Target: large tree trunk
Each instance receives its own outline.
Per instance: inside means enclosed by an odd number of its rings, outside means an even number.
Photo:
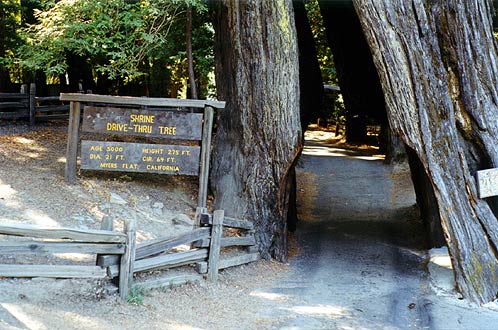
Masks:
[[[299,116],[299,76],[297,42],[291,0],[262,1],[258,0],[224,0],[214,2],[216,77],[219,98],[227,102],[225,109],[218,114],[218,127],[213,154],[212,181],[216,207],[224,209],[228,215],[249,219],[255,222],[257,240],[263,257],[273,256],[280,260],[287,259],[286,228],[287,203],[289,196],[289,173],[301,148],[301,132]]]
[[[319,0],[320,9],[323,19],[329,45],[333,54],[340,87],[346,109],[346,138],[348,142],[359,143],[368,142],[367,135],[367,116],[377,119],[382,124],[387,124],[385,105],[382,91],[369,47],[363,34],[361,26],[353,5],[350,0]]]
[[[95,90],[95,83],[93,79],[92,70],[91,66],[88,63],[83,56],[78,55],[73,52],[69,51],[66,54],[66,60],[68,68],[67,68],[69,84],[69,88],[70,92],[76,92],[80,91],[80,86],[85,90]]]
[[[294,0],[293,5],[295,16],[295,22],[297,33],[299,56],[300,107],[301,130],[305,131],[309,124],[324,116],[323,105],[324,92],[323,83],[320,67],[318,60],[318,56],[312,31],[307,15],[304,0]]]
[[[464,296],[474,301],[482,303],[495,299],[498,291],[498,264],[496,250],[498,239],[498,221],[487,202],[478,198],[474,174],[478,170],[498,165],[498,92],[496,88],[498,82],[497,53],[492,31],[491,14],[492,2],[487,0],[477,1],[438,0],[434,1],[410,0],[353,0],[372,51],[385,95],[391,126],[415,152],[422,163],[432,184],[439,208],[439,212],[453,264],[457,284]]]
[[[194,99],[198,99],[198,95],[196,86],[194,66],[193,63],[192,40],[192,8],[189,4],[187,10],[186,16],[187,14],[186,35],[186,51],[188,66],[189,83],[190,91],[190,98]]]

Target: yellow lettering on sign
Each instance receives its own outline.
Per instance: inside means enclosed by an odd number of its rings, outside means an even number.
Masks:
[[[152,133],[152,130],[153,126],[147,125],[140,125],[136,124],[132,126],[134,127],[133,128],[135,133]]]
[[[141,123],[154,123],[155,117],[154,115],[143,115],[131,114],[130,116],[130,120],[133,124],[134,122]]]
[[[158,148],[142,148],[142,153],[147,154],[163,154],[163,151],[165,150]]]
[[[129,128],[127,124],[111,123],[107,123],[106,128],[107,131],[114,131],[123,132],[127,132]]]
[[[92,159],[101,159],[101,156],[98,154],[89,154],[91,160]]]
[[[176,126],[158,126],[160,134],[169,135],[176,135]]]
[[[100,167],[102,168],[106,168],[115,169],[117,168],[117,163],[100,163]]]
[[[148,170],[165,171],[178,171],[180,170],[178,166],[162,165],[158,165],[150,164],[146,166],[147,171]]]
[[[90,151],[103,151],[103,147],[101,146],[97,146],[93,145],[91,146],[90,147]]]
[[[136,169],[138,168],[137,164],[129,164],[125,163],[121,165],[121,168],[126,169]]]

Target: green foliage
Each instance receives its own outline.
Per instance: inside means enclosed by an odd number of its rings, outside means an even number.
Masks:
[[[133,286],[129,293],[127,298],[127,302],[132,304],[141,305],[143,304],[147,291],[144,287],[140,286]]]
[[[320,8],[317,0],[310,0],[305,3],[308,15],[317,50],[319,63],[322,75],[323,83],[331,85],[338,85],[338,79],[333,57],[326,35],[326,31],[323,23],[323,19],[320,12]],[[346,111],[341,94],[337,92],[326,92],[324,98],[324,107],[325,117],[333,119],[336,124],[343,125],[345,120],[344,118]]]
[[[110,0],[102,1],[72,0],[23,0],[21,5],[21,0],[4,0],[0,4],[0,69],[7,67],[11,73],[15,71],[27,73],[43,72],[51,80],[57,80],[68,72],[68,55],[77,56],[90,66],[95,81],[109,80],[112,91],[117,92],[121,85],[144,85],[151,86],[151,93],[155,95],[164,95],[167,90],[178,90],[183,86],[183,82],[187,77],[185,60],[185,14],[187,6],[194,8],[194,29],[193,33],[194,61],[197,78],[205,91],[208,85],[208,76],[213,70],[214,64],[212,47],[213,33],[208,22],[207,9],[204,0]]]
[[[21,19],[20,15],[21,11],[20,1],[16,0],[2,0],[0,3],[0,58],[3,58],[3,63],[9,62],[13,55],[12,49],[13,49],[19,45],[21,41],[17,33],[17,29],[20,25]]]
[[[176,18],[182,13],[182,4],[188,3],[195,6],[199,10],[205,9],[201,2],[189,0],[166,0],[144,1],[111,0],[101,1],[70,0],[63,0],[56,3],[46,11],[38,11],[35,15],[39,23],[31,25],[25,35],[28,43],[20,52],[23,56],[23,65],[32,70],[44,69],[48,75],[55,75],[64,74],[67,66],[65,56],[68,51],[77,55],[89,58],[97,72],[112,79],[122,78],[128,80],[132,80],[145,74],[142,67],[155,58],[161,55],[162,50],[169,46],[168,33]]]
[[[327,40],[325,28],[323,24],[323,19],[320,12],[320,8],[317,0],[308,0],[305,4],[316,46],[318,55],[318,59],[322,73],[322,77],[324,84],[338,85],[338,83],[336,70],[332,53]]]

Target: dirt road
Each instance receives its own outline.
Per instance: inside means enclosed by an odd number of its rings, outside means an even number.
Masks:
[[[309,178],[301,181],[300,194],[305,196],[311,192],[312,198],[301,198],[302,220],[299,227],[298,240],[303,247],[300,255],[292,260],[291,264],[300,278],[298,296],[307,296],[309,314],[293,321],[289,325],[309,322],[313,328],[334,329],[358,328],[379,329],[422,329],[431,327],[426,293],[428,289],[423,264],[425,256],[422,224],[418,220],[415,204],[415,198],[407,168],[395,168],[384,165],[381,157],[369,156],[372,152],[363,153],[337,148],[309,140],[298,175]],[[313,310],[323,312],[322,317],[313,314]]]

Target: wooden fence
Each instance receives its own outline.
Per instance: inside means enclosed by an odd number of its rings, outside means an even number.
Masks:
[[[1,255],[32,254],[72,253],[96,254],[97,266],[39,265],[0,264],[0,277],[45,277],[68,278],[114,278],[119,276],[119,289],[121,299],[125,300],[129,292],[134,285],[150,289],[151,288],[181,284],[202,279],[204,273],[209,281],[216,282],[219,270],[259,260],[252,222],[225,217],[223,210],[215,211],[213,215],[207,213],[205,208],[198,208],[196,216],[196,228],[189,232],[175,237],[158,238],[136,244],[136,230],[134,221],[127,223],[124,234],[112,230],[112,221],[104,218],[102,230],[78,230],[67,228],[57,228],[20,224],[0,224],[0,234],[7,235],[41,238],[46,240],[32,241],[0,241],[0,251]],[[164,270],[194,264],[198,274],[186,273],[149,280],[137,284],[133,284],[133,275],[142,272],[148,272],[154,270]],[[190,245],[190,249],[182,251],[173,250],[180,245]]]
[[[252,222],[225,217],[222,210],[215,211],[213,215],[207,213],[205,208],[198,207],[196,217],[196,229],[175,237],[162,237],[142,242],[137,244],[133,264],[133,273],[147,272],[160,269],[165,270],[192,264],[196,265],[195,269],[200,274],[207,274],[207,279],[213,282],[217,281],[218,271],[224,269],[252,262],[259,259],[254,233],[254,228]],[[146,288],[151,288],[170,285],[172,283],[184,283],[200,279],[203,276],[187,273],[180,275],[176,274],[172,277],[165,277],[159,280],[155,279],[138,284]],[[110,278],[120,277],[119,257],[112,255],[101,255],[96,263],[100,266],[107,268],[107,273]],[[191,245],[190,250],[175,252],[174,249],[182,245]]]
[[[28,91],[27,85],[22,85],[20,93],[0,93],[0,119],[10,119],[29,118],[29,122],[32,127],[37,121],[64,118],[69,118],[69,103],[60,101],[60,96],[56,96],[40,97],[36,96],[36,84],[32,83]]]
[[[117,232],[101,230],[84,230],[68,228],[59,228],[47,227],[24,224],[13,224],[1,223],[0,228],[0,234],[5,235],[36,238],[41,240],[11,241],[0,241],[0,247],[1,255],[44,254],[64,253],[102,254],[128,255],[130,242],[134,241],[131,230],[125,234]],[[0,264],[0,277],[39,277],[62,278],[106,278],[106,272],[100,266],[76,265],[35,265],[13,264]],[[120,285],[120,290],[125,298],[128,291],[127,283],[123,281]],[[129,272],[125,270],[131,267],[122,261],[120,266],[124,274]]]

